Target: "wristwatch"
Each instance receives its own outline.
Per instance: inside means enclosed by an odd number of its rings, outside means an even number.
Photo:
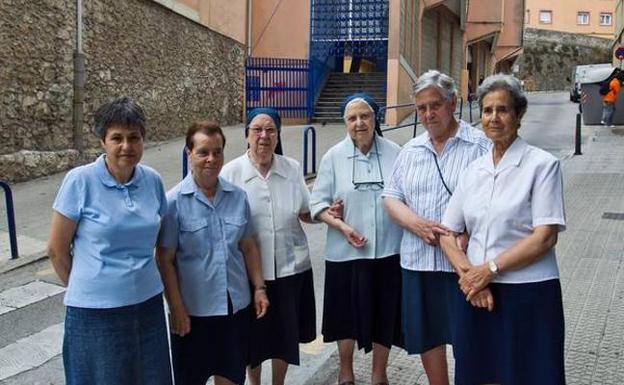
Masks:
[[[495,275],[498,275],[499,272],[498,267],[495,262],[494,260],[489,260],[488,263],[488,267],[491,273]]]

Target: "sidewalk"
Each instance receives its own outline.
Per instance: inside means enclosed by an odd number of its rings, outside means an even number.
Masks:
[[[624,385],[624,241],[624,129],[617,128],[613,130],[601,127],[584,127],[591,139],[583,146],[583,156],[569,157],[563,161],[567,230],[560,234],[557,246],[557,255],[561,276],[566,326],[566,348],[565,359],[568,385],[586,384],[601,385]],[[392,349],[387,373],[391,384],[429,384],[418,356],[408,356],[402,349]],[[332,385],[336,383],[338,368],[338,357],[335,351],[319,372],[304,383],[308,385]],[[370,382],[371,356],[357,352],[355,361],[356,383],[365,384]],[[449,361],[449,371],[452,376],[454,364],[451,349],[447,353]],[[622,214],[620,219],[602,218],[605,213]]]

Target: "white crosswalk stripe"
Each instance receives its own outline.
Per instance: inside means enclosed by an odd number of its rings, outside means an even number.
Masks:
[[[0,349],[0,381],[12,376],[39,366],[61,353],[63,333],[63,322],[49,327],[40,332],[19,340],[16,342]]]
[[[13,288],[8,289],[0,293],[0,315],[26,306],[45,299],[65,291],[64,287],[41,281],[34,281],[27,284]]]

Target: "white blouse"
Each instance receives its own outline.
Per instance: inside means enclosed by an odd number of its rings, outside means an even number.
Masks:
[[[518,137],[506,151],[498,165],[494,167],[492,151],[472,162],[460,177],[459,183],[451,198],[441,224],[456,232],[468,231],[470,238],[467,255],[472,265],[479,265],[495,258],[504,251],[532,233],[535,226],[559,224],[559,231],[565,230],[565,214],[563,198],[563,184],[559,161],[549,153],[528,144]],[[517,270],[504,272],[499,275],[492,281],[502,283],[520,283],[537,282],[559,278],[554,247],[534,263]]]
[[[220,175],[221,177],[246,191],[251,210],[252,223],[257,235],[261,255],[263,276],[267,281],[296,274],[311,269],[307,239],[298,217],[299,213],[305,213],[309,211],[309,192],[305,184],[302,171],[298,162],[291,158],[275,154],[271,168],[265,179],[253,165],[247,153],[224,165]]]

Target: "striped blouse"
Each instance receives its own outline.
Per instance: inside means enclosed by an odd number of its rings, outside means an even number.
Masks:
[[[456,135],[448,139],[441,154],[437,156],[427,131],[405,144],[394,165],[392,174],[385,188],[382,196],[396,198],[404,202],[420,217],[440,223],[451,196],[444,183],[452,193],[457,183],[460,175],[470,162],[486,153],[492,144],[481,131],[460,120]],[[401,245],[401,265],[404,269],[418,271],[453,271],[452,266],[443,253],[440,247],[429,245],[414,233],[404,229]],[[436,164],[436,159],[439,166],[440,173]]]

